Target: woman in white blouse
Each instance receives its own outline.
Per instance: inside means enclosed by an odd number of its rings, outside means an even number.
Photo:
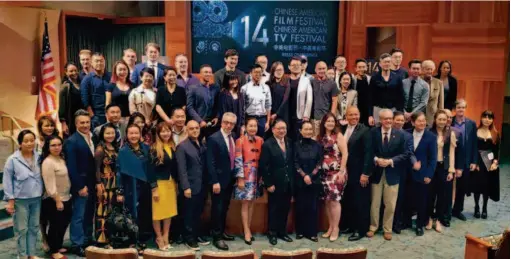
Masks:
[[[140,71],[140,76],[142,84],[136,88],[132,90],[129,96],[129,106],[130,114],[133,114],[135,112],[139,112],[145,116],[146,123],[149,127],[152,121],[152,116],[153,110],[155,106],[156,100],[156,94],[153,88],[154,74],[154,70],[151,68],[145,68]]]
[[[51,258],[56,259],[65,258],[59,251],[62,247],[63,239],[70,221],[72,213],[70,197],[70,190],[71,184],[67,169],[62,153],[63,140],[58,136],[51,136],[46,138],[41,157],[42,165],[42,176],[45,187],[45,192],[44,197],[48,197],[42,202],[43,211],[49,214],[49,229],[47,235],[47,240],[50,250]]]

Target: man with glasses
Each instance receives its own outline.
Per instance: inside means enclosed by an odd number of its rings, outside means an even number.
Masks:
[[[265,132],[269,129],[270,118],[271,114],[272,102],[271,94],[269,86],[261,82],[261,77],[263,71],[261,65],[256,64],[251,67],[251,76],[253,80],[242,86],[241,91],[241,95],[243,99],[244,97],[246,118],[253,117],[257,119],[258,125],[257,136],[263,137]]]
[[[234,169],[235,151],[235,143],[232,135],[232,131],[236,123],[237,118],[235,114],[230,112],[225,112],[222,118],[220,130],[209,137],[207,141],[207,168],[209,177],[209,183],[212,187],[211,202],[211,216],[213,243],[215,247],[221,250],[229,250],[228,245],[223,241],[233,241],[234,237],[225,233],[225,228],[226,218],[233,190],[235,175]]]

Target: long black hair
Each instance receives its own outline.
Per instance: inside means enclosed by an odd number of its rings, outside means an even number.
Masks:
[[[71,79],[68,78],[67,73],[68,67],[71,66],[71,65],[76,67],[78,72],[79,68],[74,62],[67,62],[64,66],[64,72],[65,70],[63,77],[62,75],[62,79],[61,83],[67,82],[71,83]],[[77,83],[80,83],[80,76],[78,76],[77,79]]]
[[[63,140],[60,136],[56,135],[50,135],[45,138],[44,146],[43,146],[41,155],[39,158],[39,163],[42,164],[45,159],[51,154],[50,151],[50,144],[52,140],[57,139],[61,142],[61,145],[63,145]],[[59,154],[62,159],[64,159],[64,155],[62,151],[61,152],[60,154]]]
[[[224,91],[229,92],[231,87],[230,86],[230,81],[232,80],[236,80],[238,83],[235,91],[236,91],[237,94],[239,94],[241,86],[240,85],[240,78],[233,72],[226,72],[224,76],[223,83],[221,91]]]
[[[450,69],[448,75],[448,76],[452,76],[452,63],[450,61],[446,60],[441,60],[437,68],[437,75],[439,79],[441,75],[441,73],[442,67],[444,63],[450,64],[449,65]]]
[[[106,124],[102,126],[98,136],[99,144],[99,145],[103,145],[101,146],[106,147],[106,142],[104,138],[104,134],[107,128],[112,128],[114,131],[116,135],[116,128],[113,123],[106,123]],[[112,142],[112,145],[117,153],[119,146],[117,136],[116,136]]]

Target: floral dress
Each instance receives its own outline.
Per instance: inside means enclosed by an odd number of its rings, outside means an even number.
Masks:
[[[263,195],[262,194],[258,187],[260,186],[258,174],[258,165],[262,147],[263,139],[258,136],[253,137],[243,136],[236,140],[235,166],[236,177],[243,177],[245,181],[245,187],[243,190],[238,188],[236,184],[234,191],[234,198],[237,200],[254,200]]]
[[[324,155],[322,167],[324,171],[323,178],[322,176],[323,193],[322,197],[324,200],[339,201],[342,199],[343,192],[347,182],[347,173],[345,172],[339,175],[342,178],[335,180],[335,175],[339,173],[341,168],[341,163],[342,157],[336,142],[337,142],[337,138],[336,134],[333,134],[329,136],[324,136],[321,142],[324,149]]]
[[[102,183],[104,187],[104,191],[102,196],[97,201],[95,217],[95,236],[97,243],[104,244],[108,244],[108,234],[105,221],[112,210],[112,204],[116,199],[115,195],[117,187],[116,184],[116,175],[115,171],[117,154],[115,150],[110,150],[102,145],[97,148],[95,153],[96,167],[96,177],[97,183]]]

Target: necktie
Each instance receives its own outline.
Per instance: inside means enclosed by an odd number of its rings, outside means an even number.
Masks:
[[[383,142],[384,146],[387,146],[389,142],[388,133],[389,132],[385,132],[384,134],[384,138]]]
[[[235,152],[235,148],[233,139],[232,139],[231,135],[228,136],[229,144],[229,154],[231,165],[231,170],[234,169]]]
[[[410,112],[413,110],[413,102],[414,86],[416,82],[415,80],[411,80],[411,86],[409,90],[408,100],[407,103],[406,109],[409,113]]]

